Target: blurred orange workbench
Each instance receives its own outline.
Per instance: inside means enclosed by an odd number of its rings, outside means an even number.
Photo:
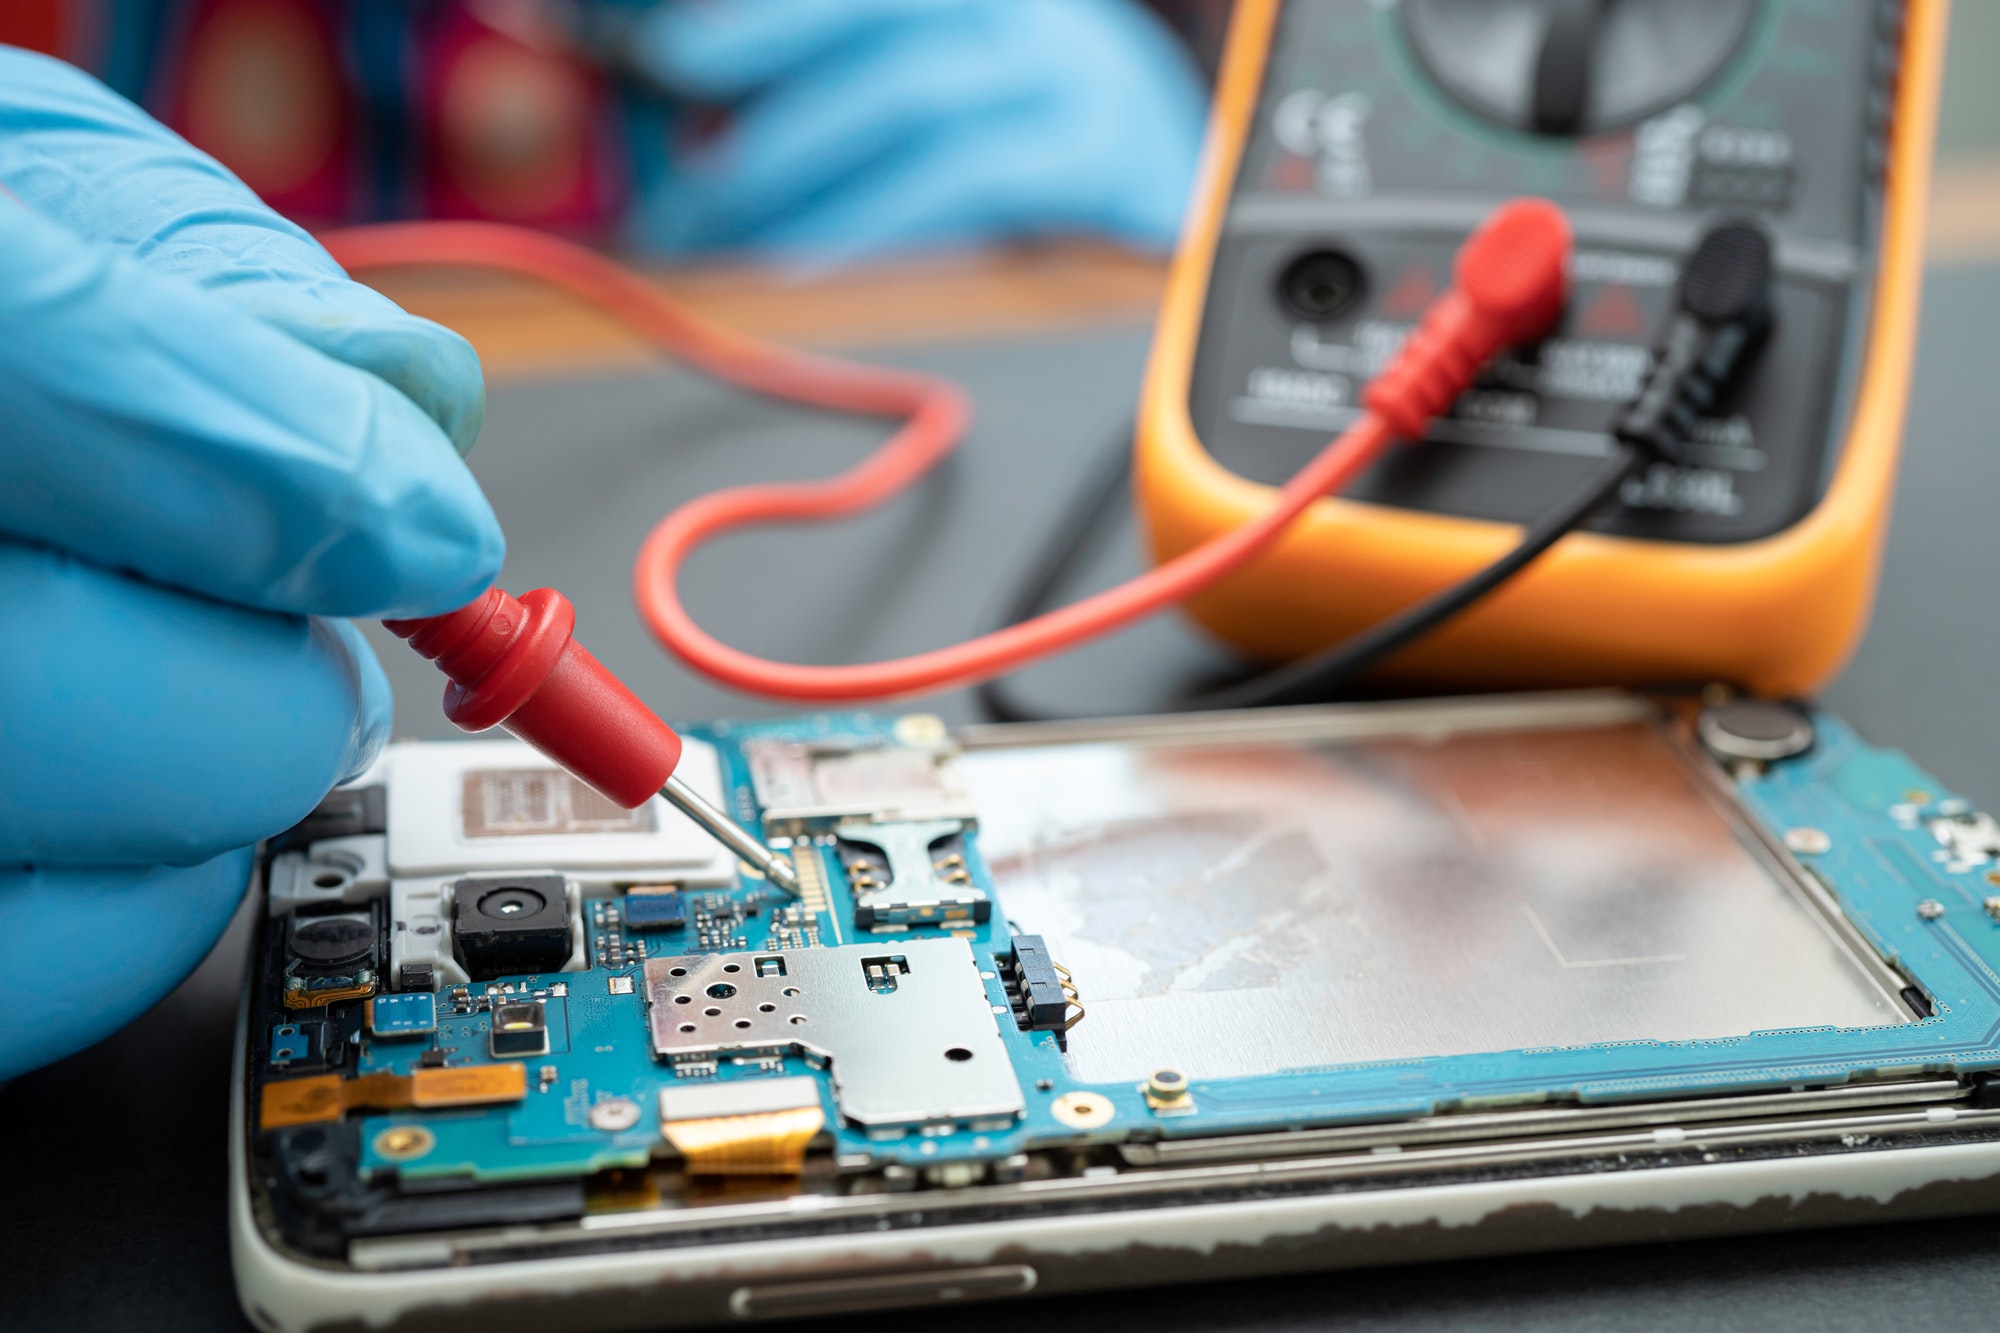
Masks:
[[[815,275],[742,265],[647,269],[663,288],[701,315],[742,332],[823,349],[998,336],[1018,336],[1094,327],[1146,325],[1151,320],[1165,277],[1165,261],[1101,245],[1060,244],[972,254],[900,259]],[[372,272],[367,280],[401,305],[463,333],[473,342],[492,381],[629,370],[658,362],[656,354],[612,320],[569,297],[520,279],[482,271],[423,268]]]

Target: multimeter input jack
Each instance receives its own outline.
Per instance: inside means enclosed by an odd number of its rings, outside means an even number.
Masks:
[[[1323,322],[1338,318],[1358,302],[1365,288],[1365,277],[1359,264],[1347,254],[1336,249],[1322,248],[1302,254],[1285,267],[1279,279],[1278,296],[1287,309],[1309,320]]]

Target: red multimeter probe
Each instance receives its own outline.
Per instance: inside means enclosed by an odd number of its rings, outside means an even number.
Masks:
[[[463,730],[476,732],[502,726],[621,807],[636,808],[658,793],[788,893],[798,891],[796,870],[674,775],[682,754],[682,739],[573,637],[575,613],[569,600],[553,589],[536,589],[517,599],[495,586],[467,606],[440,616],[384,623],[448,676],[443,711]]]
[[[843,410],[904,415],[905,425],[861,465],[824,482],[740,487],[703,497],[668,516],[648,537],[634,577],[641,612],[662,642],[696,669],[737,688],[780,697],[826,701],[904,695],[974,684],[1113,630],[1207,588],[1282,540],[1293,520],[1368,468],[1395,440],[1417,438],[1500,350],[1532,341],[1549,331],[1567,299],[1570,229],[1559,207],[1529,198],[1499,207],[1456,253],[1453,286],[1434,302],[1393,360],[1364,392],[1365,412],[1289,481],[1266,512],[1117,587],[995,633],[913,657],[857,666],[810,666],[767,661],[726,646],[697,627],[677,597],[676,574],[686,555],[710,535],[756,522],[831,519],[871,506],[907,487],[954,447],[968,418],[963,396],[946,382],[776,349],[697,323],[644,281],[591,251],[539,234],[483,224],[400,224],[325,237],[330,251],[346,265],[448,262],[487,264],[551,281],[612,312],[702,369],[754,391]],[[387,623],[449,677],[445,714],[469,732],[503,726],[611,800],[632,809],[659,793],[778,885],[796,892],[795,869],[676,778],[681,738],[573,638],[574,610],[561,593],[541,588],[516,599],[497,588],[443,616]]]

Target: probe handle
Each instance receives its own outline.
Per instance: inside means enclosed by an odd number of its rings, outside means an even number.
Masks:
[[[499,724],[622,808],[636,808],[657,794],[680,762],[682,739],[572,637],[576,613],[570,601],[553,589],[535,589],[516,599],[496,586],[462,608],[439,616],[383,622],[448,676],[443,711],[459,728],[478,733]]]

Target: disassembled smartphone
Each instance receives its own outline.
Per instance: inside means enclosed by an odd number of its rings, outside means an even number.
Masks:
[[[1588,692],[967,729],[849,714],[691,728],[682,775],[794,858],[803,887],[796,898],[747,873],[663,803],[619,810],[514,742],[404,743],[267,850],[262,948],[243,1010],[232,1144],[234,1265],[245,1310],[268,1330],[664,1327],[1494,1252],[1984,1210],[1999,1196],[2000,948],[2000,824],[1827,715],[1787,705]]]

